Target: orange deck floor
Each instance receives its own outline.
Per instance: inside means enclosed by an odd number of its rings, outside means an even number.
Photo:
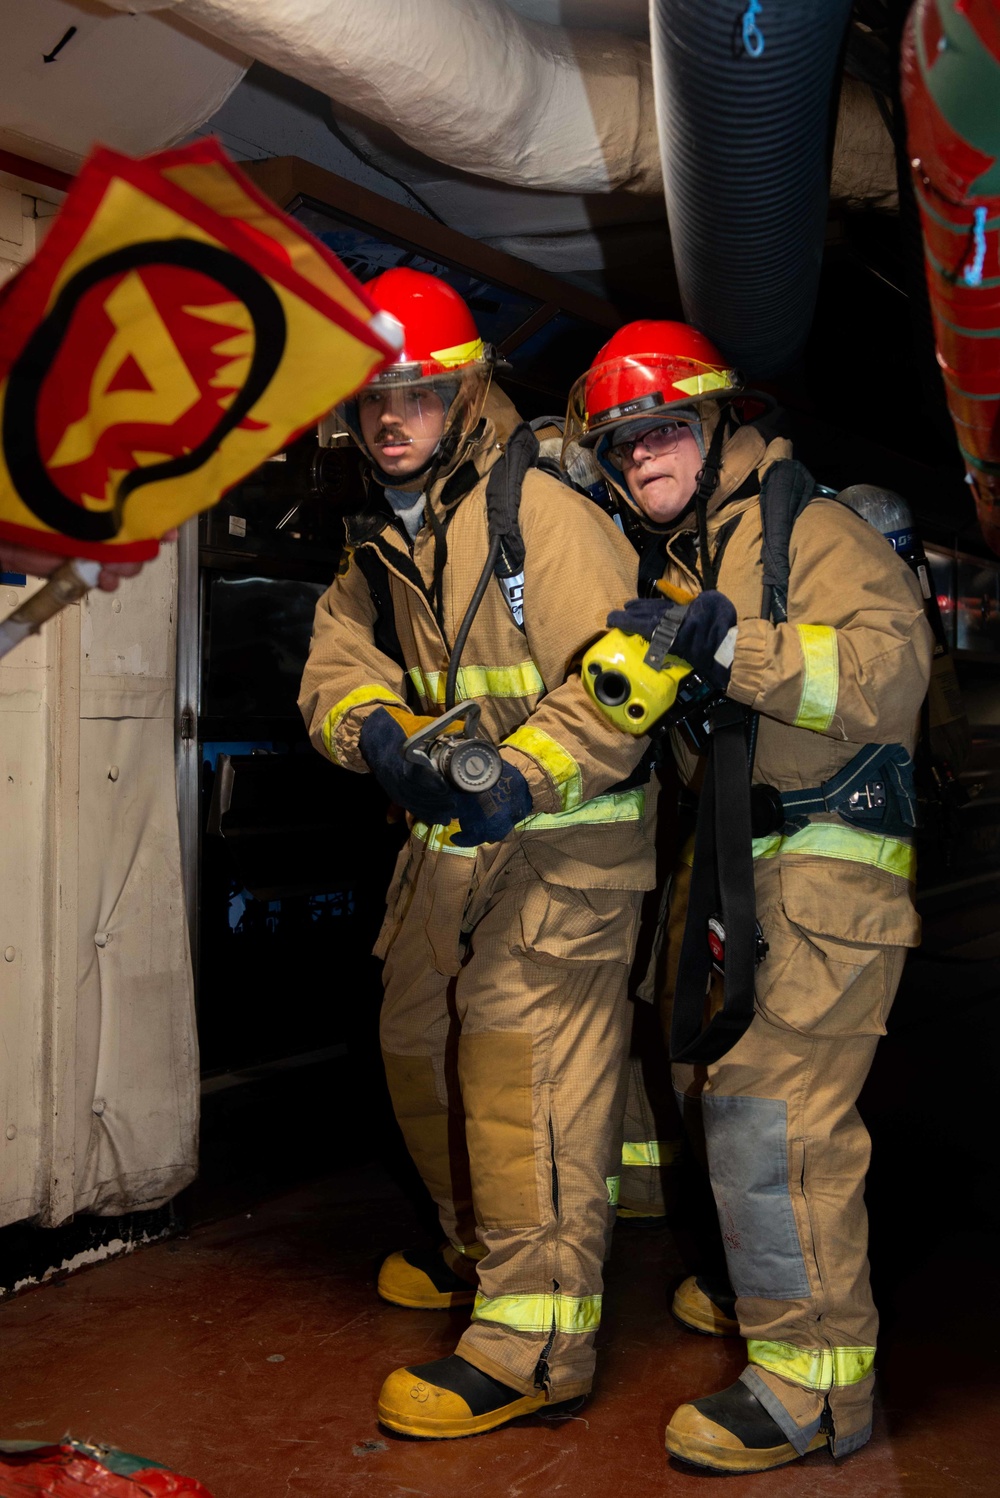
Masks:
[[[628,1491],[822,1498],[935,1498],[1000,1494],[996,1245],[984,1230],[943,1237],[915,1271],[896,1285],[881,1353],[879,1406],[873,1443],[863,1452],[836,1465],[825,1451],[764,1477],[715,1477],[667,1460],[662,1445],[662,1427],[676,1403],[725,1387],[742,1367],[741,1344],[688,1335],[669,1316],[667,1296],[680,1270],[668,1231],[621,1225],[609,1269],[597,1388],[575,1417],[548,1421],[535,1416],[476,1439],[430,1443],[398,1438],[378,1428],[373,1412],[381,1379],[396,1366],[440,1357],[452,1349],[466,1314],[406,1311],[378,1301],[373,1276],[382,1253],[422,1241],[410,1204],[378,1168],[350,1171],[257,1204],[254,1209],[25,1293],[0,1307],[1,1436],[10,1439],[53,1439],[66,1432],[140,1453],[200,1478],[217,1498],[550,1498],[585,1498]]]

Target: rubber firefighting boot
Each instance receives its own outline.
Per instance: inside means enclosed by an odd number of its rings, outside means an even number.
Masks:
[[[665,1443],[668,1452],[686,1462],[719,1473],[766,1471],[793,1462],[803,1455],[827,1445],[829,1436],[821,1429],[809,1442],[804,1452],[797,1452],[763,1405],[743,1382],[738,1381],[720,1393],[679,1406],[666,1428]]]
[[[396,1305],[416,1309],[446,1309],[473,1304],[476,1292],[476,1281],[462,1276],[453,1269],[445,1256],[450,1252],[447,1247],[435,1250],[407,1250],[394,1252],[382,1263],[376,1288],[380,1297]]]
[[[419,1366],[399,1368],[386,1379],[379,1396],[378,1417],[381,1423],[396,1432],[426,1439],[458,1438],[486,1432],[538,1409],[546,1403],[545,1393],[523,1395],[475,1368],[457,1353]]]
[[[702,1334],[717,1337],[740,1336],[740,1327],[735,1315],[735,1296],[730,1286],[722,1281],[703,1276],[690,1276],[681,1283],[674,1295],[671,1306],[672,1315],[686,1328]]]

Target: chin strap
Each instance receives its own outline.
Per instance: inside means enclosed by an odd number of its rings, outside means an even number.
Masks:
[[[710,551],[707,522],[707,507],[720,481],[722,449],[727,435],[730,406],[728,402],[720,407],[719,416],[703,465],[697,477],[695,491],[692,502],[697,519],[699,552],[702,586],[705,591],[715,588],[717,579],[715,564]]]

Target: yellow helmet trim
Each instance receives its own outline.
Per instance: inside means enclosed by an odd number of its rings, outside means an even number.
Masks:
[[[673,381],[676,388],[691,396],[707,393],[717,389],[729,388],[736,383],[730,371],[722,373],[714,371],[707,371],[697,375]]]
[[[484,345],[481,337],[469,342],[431,353],[431,358],[446,368],[452,368],[461,366],[481,360],[484,356]]]

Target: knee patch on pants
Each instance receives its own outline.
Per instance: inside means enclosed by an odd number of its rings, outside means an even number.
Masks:
[[[451,1150],[449,1109],[439,1100],[432,1059],[428,1056],[404,1056],[385,1052],[383,1058],[387,1081],[395,1113],[411,1157],[428,1189],[437,1200],[454,1196],[450,1155]]]
[[[701,1099],[709,1166],[732,1285],[738,1296],[777,1300],[794,1300],[810,1296],[810,1283],[794,1217],[788,1180],[787,1110],[784,1101],[757,1097],[704,1095]]]
[[[496,1031],[462,1034],[459,1043],[459,1073],[466,1116],[466,1132],[477,1219],[484,1227],[528,1227],[540,1224],[535,1155],[532,1082],[532,1036],[515,1032]]]

